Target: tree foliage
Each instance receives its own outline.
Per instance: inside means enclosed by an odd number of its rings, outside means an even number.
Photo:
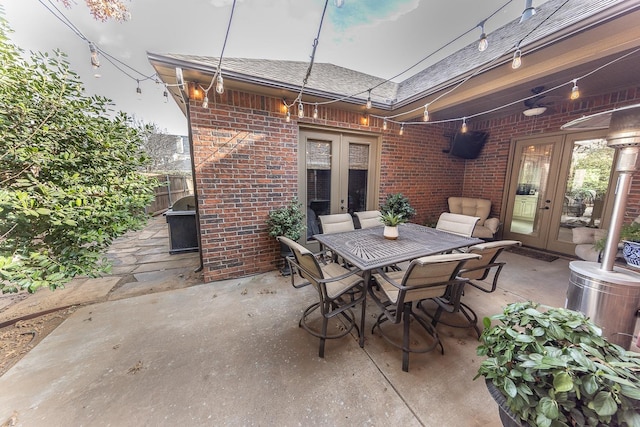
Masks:
[[[178,153],[178,147],[183,145],[182,136],[168,134],[166,130],[161,130],[155,123],[146,124],[141,121],[135,125],[140,129],[142,137],[142,149],[146,152],[150,160],[146,167],[146,172],[169,172],[173,171],[190,172],[190,165],[188,148],[184,153]]]
[[[103,22],[107,21],[109,19],[113,19],[117,21],[125,21],[130,19],[130,14],[128,9],[124,2],[120,0],[84,0],[94,18]],[[71,7],[72,1],[70,0],[60,0],[66,8]]]
[[[45,285],[54,290],[77,275],[97,276],[109,268],[104,252],[113,240],[128,230],[141,227],[146,221],[145,207],[152,201],[155,182],[142,176],[138,171],[147,161],[146,155],[140,151],[141,139],[138,131],[128,125],[129,119],[123,112],[110,119],[109,100],[103,97],[84,95],[81,81],[71,70],[63,54],[32,53],[29,59],[23,59],[20,50],[9,41],[7,23],[0,18],[0,64],[3,71],[0,75],[0,288],[4,292],[14,292],[21,288],[32,292]]]

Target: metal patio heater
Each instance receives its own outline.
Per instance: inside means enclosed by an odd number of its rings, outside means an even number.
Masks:
[[[640,152],[640,103],[578,119],[564,125],[562,129],[586,129],[606,127],[609,121],[608,145],[619,151],[616,169],[619,173],[615,194],[611,223],[601,263],[582,261],[574,261],[570,263],[570,275],[567,293],[566,308],[579,311],[591,318],[595,324],[603,328],[603,335],[611,342],[629,350],[635,328],[637,315],[640,304],[640,272],[615,265],[619,238],[633,175],[637,169],[638,156]]]

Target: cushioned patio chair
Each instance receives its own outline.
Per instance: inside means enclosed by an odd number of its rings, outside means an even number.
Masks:
[[[397,271],[386,273],[381,269],[377,270],[373,277],[378,286],[371,286],[369,290],[371,297],[383,311],[379,316],[372,329],[372,333],[378,328],[383,338],[392,345],[402,350],[402,370],[408,373],[409,361],[409,352],[422,353],[430,351],[440,345],[443,354],[444,349],[436,331],[427,320],[417,315],[413,308],[414,303],[427,298],[436,298],[447,294],[458,295],[468,279],[456,277],[458,272],[467,261],[479,258],[478,254],[447,254],[423,257],[413,260],[409,265],[405,272]],[[412,342],[410,335],[412,319],[425,330],[432,337],[430,341],[417,346]],[[403,324],[402,333],[402,342],[393,339],[390,334],[394,328],[381,326],[388,321],[392,324]]]
[[[347,213],[342,214],[338,214],[322,215],[318,216],[321,225],[322,231],[321,229],[322,234],[330,234],[349,231],[355,230],[353,220],[351,215]],[[332,258],[334,262],[338,261],[336,255],[329,253],[328,255]]]
[[[471,237],[477,222],[481,218],[467,215],[449,213],[441,213],[435,228],[439,230],[463,236],[467,237]]]
[[[376,210],[370,211],[363,211],[354,213],[357,218],[361,229],[368,228],[379,226],[382,226],[383,224],[381,220],[382,215],[380,211]]]
[[[329,263],[325,264],[322,260],[300,244],[283,236],[279,236],[278,240],[291,248],[293,256],[288,258],[292,271],[296,271],[299,275],[316,289],[320,300],[312,304],[304,310],[299,325],[312,335],[320,338],[319,357],[324,358],[325,340],[343,337],[348,334],[355,328],[359,338],[364,331],[364,317],[365,306],[363,302],[366,296],[364,289],[364,282],[357,269],[348,269],[335,263]],[[337,333],[329,333],[329,320],[339,315],[343,316],[347,323],[339,328]],[[308,317],[318,309],[321,316],[321,326],[319,330],[310,327]],[[361,321],[360,327],[357,326],[355,317],[351,309],[357,305],[362,304]]]
[[[479,258],[469,260],[457,275],[462,278],[469,279],[466,283],[486,293],[493,293],[497,288],[498,279],[505,263],[496,261],[499,255],[508,247],[521,245],[521,241],[509,240],[503,240],[477,244],[466,249],[465,253],[479,255]],[[434,298],[429,302],[423,301],[419,304],[420,308],[425,314],[433,319],[432,325],[436,326],[438,322],[453,327],[472,327],[480,337],[481,332],[478,326],[478,318],[476,314],[468,305],[461,302],[458,295],[445,295],[444,297]],[[491,285],[485,281],[492,274]]]
[[[500,226],[500,222],[498,218],[489,218],[491,210],[491,201],[486,199],[466,197],[449,197],[448,202],[449,212],[453,213],[480,217],[473,232],[472,237],[484,239],[493,239]]]

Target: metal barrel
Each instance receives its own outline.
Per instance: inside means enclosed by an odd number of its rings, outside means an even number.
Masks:
[[[626,349],[630,348],[636,323],[636,315],[640,306],[640,274],[616,267],[613,271],[602,271],[598,263],[582,261],[575,261],[570,263],[570,275],[565,306],[569,309],[582,312],[603,330],[603,336],[610,342],[621,346]]]

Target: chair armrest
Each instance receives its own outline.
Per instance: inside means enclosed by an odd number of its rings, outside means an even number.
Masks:
[[[491,230],[494,235],[497,232],[500,225],[500,220],[497,218],[489,218],[484,222],[484,226]]]

